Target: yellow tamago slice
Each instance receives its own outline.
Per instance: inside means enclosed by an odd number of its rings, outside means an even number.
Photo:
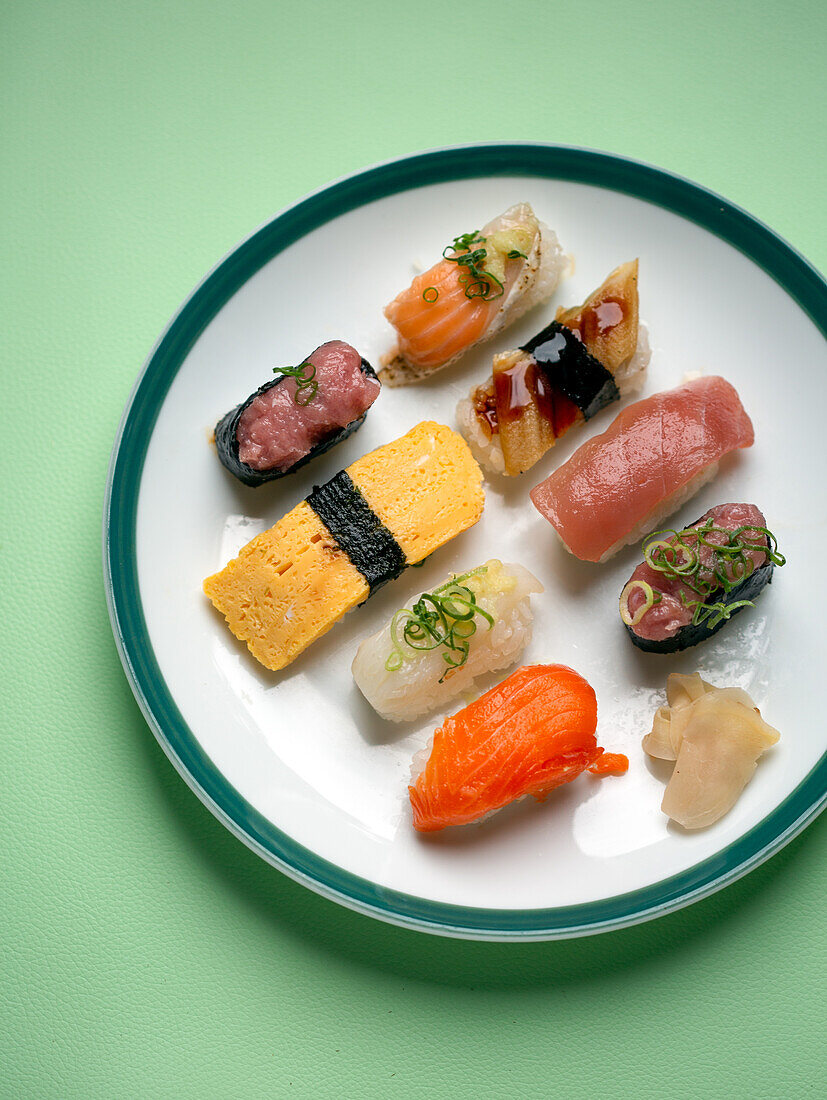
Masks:
[[[227,622],[234,635],[246,643],[253,656],[268,669],[282,670],[347,612],[370,596],[370,586],[305,500],[267,531],[252,539],[224,569],[204,581],[204,591]],[[349,477],[400,547],[408,564],[414,564],[478,521],[483,509],[482,475],[464,440],[451,429],[433,422],[422,422],[402,437],[362,457],[346,469]]]

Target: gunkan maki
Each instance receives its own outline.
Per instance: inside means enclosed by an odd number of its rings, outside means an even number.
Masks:
[[[316,456],[330,449],[358,429],[379,393],[381,385],[371,365],[350,344],[336,340],[317,347],[300,365],[275,368],[276,378],[268,382],[220,420],[215,429],[215,440],[220,461],[233,475],[248,486],[256,486],[292,473]]]
[[[690,526],[678,531],[661,531],[647,537],[643,544],[644,560],[633,573],[620,595],[620,615],[634,645],[647,652],[671,653],[689,648],[716,633],[732,616],[752,603],[771,579],[775,565],[785,565],[785,557],[778,552],[774,535],[767,529],[762,512],[753,504],[729,503],[716,506]]]

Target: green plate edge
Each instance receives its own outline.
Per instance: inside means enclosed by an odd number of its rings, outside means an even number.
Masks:
[[[554,939],[616,929],[674,911],[731,883],[775,853],[819,814],[827,800],[827,753],[783,803],[746,834],[714,856],[677,875],[645,888],[585,904],[547,909],[507,910],[460,907],[386,889],[324,860],[275,827],[232,787],[206,754],[181,715],[158,666],[145,623],[137,578],[136,529],[138,496],[147,447],[168,388],[198,336],[234,293],[270,259],[312,230],[357,207],[390,194],[442,182],[500,175],[525,175],[576,182],[621,192],[658,205],[698,224],[741,251],[773,278],[827,337],[827,284],[821,274],[775,232],[734,204],[684,178],[643,163],[593,150],[537,143],[495,143],[447,148],[419,153],[373,167],[333,183],[284,210],[229,253],[192,293],[168,326],[145,365],[125,409],[110,463],[104,512],[104,579],[113,632],[126,675],[150,728],[182,777],[220,821],[266,861],[320,894],[365,914],[410,928],[463,938],[514,941]]]

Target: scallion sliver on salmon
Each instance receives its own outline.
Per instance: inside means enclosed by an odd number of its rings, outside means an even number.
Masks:
[[[396,332],[396,344],[382,360],[381,381],[391,386],[407,385],[427,377],[454,362],[472,348],[496,335],[534,306],[548,299],[556,290],[568,262],[553,231],[539,221],[528,203],[516,204],[478,230],[461,234],[447,243],[440,261],[418,276],[385,307],[384,314]]]

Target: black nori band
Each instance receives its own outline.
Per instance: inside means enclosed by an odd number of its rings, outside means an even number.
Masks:
[[[710,628],[705,623],[697,624],[690,623],[682,627],[671,637],[660,640],[645,639],[636,634],[634,628],[624,624],[634,645],[645,652],[658,653],[674,653],[691,647],[709,638],[724,626],[727,621],[746,608],[742,607],[734,609],[729,618],[722,618],[715,626]],[[726,605],[742,600],[754,601],[766,585],[772,582],[774,564],[769,561],[756,570],[740,584],[727,593],[720,591],[710,595],[710,600],[716,598]]]
[[[550,384],[580,408],[586,421],[621,395],[610,371],[586,350],[584,345],[572,331],[554,320],[520,349],[533,356]]]
[[[745,607],[735,608],[728,618],[721,618],[716,626],[710,628],[706,623],[697,624],[689,623],[679,629],[677,633],[666,639],[656,640],[645,639],[639,636],[632,627],[624,623],[631,639],[638,648],[646,652],[669,653],[680,651],[695,645],[716,633],[729,619]],[[768,559],[764,565],[755,570],[738,585],[728,592],[724,592],[719,588],[708,595],[707,603],[716,599],[728,606],[741,600],[754,601],[766,585],[772,582],[774,563]],[[704,520],[703,516],[687,526],[686,531],[698,527]],[[769,541],[765,539],[766,549],[770,547]]]
[[[407,566],[406,558],[394,537],[373,511],[345,471],[341,471],[322,486],[316,486],[307,498],[307,502],[328,529],[336,542],[367,581],[372,592],[401,574]]]
[[[222,418],[215,427],[215,441],[220,461],[233,475],[246,485],[255,487],[295,472],[316,457],[324,453],[348,437],[361,426],[367,415],[367,411],[344,427],[316,445],[305,455],[287,468],[256,469],[240,461],[237,431],[242,413],[256,398],[285,381],[285,375],[267,382]],[[373,378],[377,377],[370,363],[362,357],[360,367],[363,374]]]

